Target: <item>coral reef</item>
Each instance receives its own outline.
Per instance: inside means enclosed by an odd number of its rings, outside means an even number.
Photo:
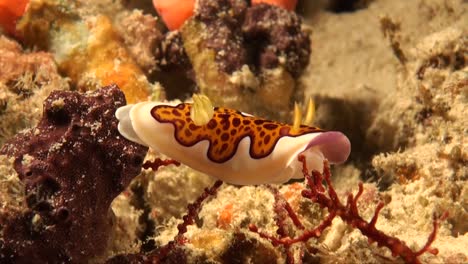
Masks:
[[[257,69],[273,69],[281,65],[294,77],[299,77],[309,62],[311,50],[308,32],[301,30],[302,22],[299,16],[293,15],[285,9],[279,8],[274,8],[266,4],[259,4],[253,6],[247,10],[242,28],[245,37],[247,42],[256,43],[255,52],[258,59],[254,63]]]
[[[317,86],[309,92],[335,99],[319,102],[319,124],[340,124],[341,120],[355,120],[356,111],[367,111],[366,122],[358,122],[359,126],[347,125],[348,135],[360,134],[361,139],[351,137],[354,146],[363,147],[366,153],[354,152],[354,159],[370,160],[369,165],[361,164],[362,176],[376,181],[380,190],[388,190],[380,195],[385,201],[392,201],[382,210],[379,227],[397,235],[411,245],[424,243],[425,239],[421,232],[430,232],[432,225],[432,215],[436,212],[449,211],[448,220],[440,226],[439,237],[434,243],[440,253],[436,256],[425,254],[420,259],[426,262],[466,262],[467,257],[463,249],[467,244],[466,235],[466,208],[465,184],[467,175],[465,153],[466,145],[466,94],[466,64],[467,32],[464,28],[467,6],[456,0],[446,5],[441,1],[422,1],[419,6],[415,3],[400,3],[390,4],[383,1],[376,1],[358,15],[348,17],[323,14],[316,18],[323,22],[316,38],[323,40],[313,48],[324,49],[325,54],[315,52],[312,57],[312,68],[317,73],[306,81]],[[366,239],[355,233],[347,235],[342,230],[342,223],[334,223],[327,243],[336,253],[328,257],[332,261],[340,261],[368,256],[364,246]],[[351,25],[362,29],[349,35],[349,44],[344,48],[339,43],[326,41],[336,36],[336,32]],[[386,46],[378,45],[374,32],[377,28],[363,26],[373,15],[387,41]],[[364,102],[355,110],[340,112],[340,104],[347,106],[355,99]],[[366,49],[355,50],[361,39],[366,39]],[[355,58],[369,61],[368,65],[355,65]],[[378,10],[387,10],[387,15],[379,17],[375,16]],[[348,179],[336,178],[346,184],[356,184]],[[323,58],[336,51],[340,52],[337,57]],[[316,90],[326,84],[329,90],[325,92]],[[402,10],[412,10],[411,14],[401,15]],[[388,219],[399,219],[391,224],[384,221]],[[365,56],[382,56],[377,60]],[[347,99],[351,91],[357,95]],[[337,23],[337,19],[344,19],[344,23]],[[345,90],[342,81],[347,79]],[[372,100],[377,103],[365,105]],[[365,131],[356,134],[357,129]],[[327,47],[319,45],[327,42]],[[331,242],[338,239],[342,242]],[[330,102],[330,107],[324,104]]]
[[[156,18],[148,14],[144,14],[139,10],[134,10],[131,12],[123,12],[118,15],[114,22],[118,35],[123,37],[123,43],[128,50],[134,61],[147,73],[151,73],[156,67],[156,59],[153,53],[153,50],[160,41],[157,40],[161,37],[161,33],[156,29],[157,22]]]
[[[368,9],[346,16],[323,14],[315,31],[318,41],[314,49],[325,51],[313,53],[316,57],[302,81],[310,86],[308,93],[318,95],[318,122],[325,127],[339,127],[351,134],[356,151],[353,156],[356,165],[335,169],[333,182],[339,197],[346,196],[361,178],[373,177],[378,182],[365,184],[357,206],[359,213],[367,222],[371,221],[380,201],[384,201],[386,206],[382,208],[375,228],[401,240],[415,253],[422,248],[433,230],[434,213],[449,212],[447,220],[440,222],[438,233],[431,246],[439,249],[439,255],[423,254],[417,258],[422,262],[441,262],[462,263],[466,262],[466,209],[466,168],[465,163],[466,133],[462,124],[466,123],[466,67],[459,63],[465,61],[466,33],[456,22],[462,21],[459,8],[448,6],[443,8],[440,1],[424,1],[421,11],[424,15],[412,17],[404,16],[389,45],[383,41],[378,14],[382,8],[389,8],[394,16],[402,10],[415,8],[412,3],[403,4],[375,1]],[[277,231],[273,203],[274,197],[268,188],[223,186],[216,198],[202,206],[196,226],[189,227],[185,235],[189,242],[183,246],[193,257],[202,252],[209,261],[220,262],[234,244],[260,245],[255,260],[267,259],[271,252],[276,252],[276,261],[283,264],[288,258],[282,249],[271,251],[270,243],[245,231],[250,222],[271,235]],[[345,262],[358,262],[364,259],[370,263],[401,262],[405,260],[392,258],[390,250],[368,243],[367,237],[357,230],[350,229],[338,216],[323,233],[318,241],[308,240],[302,261]],[[280,193],[290,202],[307,230],[317,226],[326,215],[320,208],[301,198],[300,191],[305,188],[301,182],[280,187]],[[156,245],[166,245],[177,233],[177,225],[180,221],[171,220],[155,232]],[[178,186],[165,185],[164,191],[171,193],[171,198],[188,203],[192,200],[181,193]],[[346,32],[350,25],[361,29],[346,36],[351,40],[346,45],[335,39],[338,32]],[[431,97],[422,99],[422,95],[427,95],[427,89],[419,89],[418,73],[421,66],[427,70],[420,74],[429,85]],[[442,101],[452,115],[444,120],[438,115],[440,111],[434,99]],[[437,13],[433,20],[427,23],[427,15],[442,7],[442,11]],[[394,51],[402,52],[406,66],[402,65]],[[293,255],[297,260],[300,250],[293,245]],[[369,61],[368,65],[355,65],[358,59]],[[432,36],[418,44],[421,38],[432,32]],[[368,40],[367,49],[362,49],[363,39]],[[199,177],[195,174],[188,178],[194,182]],[[443,138],[447,135],[450,141],[433,141]],[[252,256],[247,253],[235,259]],[[375,18],[374,29],[369,21]],[[421,30],[414,30],[416,23]],[[178,181],[168,175],[172,182]],[[449,24],[451,29],[444,30]]]
[[[13,167],[14,158],[9,158],[4,155],[0,155],[0,221],[1,224],[4,224],[6,220],[16,214],[21,213],[28,208],[27,207],[24,198],[24,185],[17,176],[17,174]],[[1,229],[0,232],[1,235]]]
[[[143,235],[146,225],[139,220],[145,215],[144,210],[139,208],[135,203],[138,199],[137,194],[127,189],[113,200],[110,209],[113,213],[112,218],[112,224],[109,236],[107,247],[105,251],[102,255],[102,259],[106,259],[111,256],[121,254],[138,253],[144,243]]]
[[[250,6],[243,0],[221,1],[201,0],[197,3],[194,16],[183,25],[180,30],[186,52],[192,64],[196,82],[202,92],[211,98],[216,105],[221,105],[275,119],[284,120],[288,119],[292,103],[297,95],[301,94],[296,85],[296,80],[308,63],[310,52],[310,41],[308,32],[302,27],[301,19],[294,13],[272,5],[262,4]]]
[[[377,220],[380,212],[384,206],[383,202],[379,203],[376,208],[372,219],[368,222],[361,217],[357,205],[358,200],[363,193],[363,184],[359,183],[359,189],[356,195],[348,194],[346,206],[341,202],[332,184],[330,170],[328,163],[324,161],[324,170],[323,174],[317,171],[313,171],[310,175],[306,165],[304,155],[298,158],[303,162],[304,166],[303,172],[309,188],[302,191],[302,196],[309,199],[318,204],[323,208],[327,208],[329,213],[319,225],[313,229],[303,231],[300,236],[292,238],[287,235],[285,228],[284,219],[277,220],[279,238],[258,231],[258,228],[254,225],[249,226],[250,230],[269,240],[275,245],[284,245],[288,251],[287,258],[287,263],[294,263],[293,253],[289,251],[289,247],[293,244],[300,242],[305,242],[313,237],[319,238],[325,229],[331,225],[334,218],[338,216],[345,222],[352,227],[358,229],[363,235],[367,237],[370,243],[376,242],[379,247],[386,247],[390,249],[393,256],[400,256],[407,263],[420,263],[418,257],[427,252],[437,255],[439,250],[430,247],[434,241],[441,221],[444,221],[448,215],[447,211],[439,218],[434,218],[433,229],[425,245],[419,251],[414,251],[410,248],[402,241],[397,238],[389,236],[376,228]],[[280,208],[274,207],[278,215],[280,209],[286,210],[296,227],[303,230],[304,227],[288,203],[281,204],[276,202]]]
[[[466,125],[468,121],[467,113],[468,65],[468,31],[454,26],[426,36],[413,50],[403,50],[407,60],[404,64],[398,89],[394,97],[386,99],[381,106],[382,109],[369,133],[377,134],[381,138],[388,135],[382,135],[376,130],[381,124],[392,128],[397,133],[385,140],[399,146],[404,146],[403,150],[396,153],[378,155],[372,160],[377,176],[384,182],[398,182],[389,189],[392,200],[403,203],[414,202],[412,207],[404,206],[391,216],[396,218],[409,212],[426,215],[430,212],[443,208],[449,212],[448,221],[451,225],[450,232],[457,243],[467,243],[462,240],[468,229],[466,222],[468,215],[466,208],[466,182],[468,178],[468,145]],[[451,261],[449,252],[454,252],[454,248],[444,248],[448,257],[437,260],[444,262]],[[427,226],[427,222],[419,220],[415,224]],[[405,197],[399,194],[406,193]]]
[[[155,78],[165,87],[165,91],[168,99],[182,98],[182,99],[191,97],[189,95],[193,93],[196,89],[196,84],[194,78],[192,65],[185,51],[183,41],[179,31],[171,31],[162,36],[159,43],[154,51],[154,55],[156,59],[156,65],[158,70],[154,72]]]
[[[17,27],[26,44],[50,51],[53,55],[59,69],[68,76],[73,84],[83,91],[96,89],[106,85],[117,84],[124,92],[129,103],[148,100],[153,88],[146,76],[121,42],[111,19],[103,14],[96,14],[82,17],[75,6],[79,4],[72,1],[40,0],[31,0],[25,13]],[[132,41],[127,36],[127,42]],[[138,52],[134,47],[133,52]]]
[[[117,86],[109,86],[88,94],[81,95],[80,93],[55,91],[45,100],[43,116],[38,125],[34,128],[19,134],[2,147],[1,154],[14,158],[13,166],[24,187],[24,199],[27,204],[19,214],[8,214],[2,223],[2,250],[14,252],[10,255],[2,254],[2,261],[12,261],[16,263],[25,263],[33,259],[39,262],[83,262],[100,256],[107,245],[111,223],[109,212],[111,202],[120,193],[140,171],[147,148],[130,142],[122,138],[117,131],[117,121],[114,114],[116,108],[125,104],[124,96]]]
[[[188,226],[194,224],[196,218],[198,214],[203,202],[210,196],[215,196],[219,188],[224,182],[217,180],[211,188],[205,188],[204,192],[192,203],[187,206],[188,212],[187,214],[183,216],[183,222],[177,225],[178,232],[174,239],[156,251],[152,257],[157,263],[162,261],[178,246],[184,245],[186,243],[186,239],[184,235],[187,231]]]
[[[162,262],[172,263],[284,263],[293,261],[305,263],[400,263],[415,261],[426,263],[468,263],[467,208],[467,97],[467,34],[468,5],[465,0],[372,1],[300,0],[297,12],[303,16],[299,24],[292,13],[260,6],[255,9],[239,0],[218,1],[224,6],[208,5],[223,18],[206,17],[205,23],[194,16],[180,31],[166,32],[149,1],[79,0],[61,11],[73,11],[81,21],[90,21],[99,16],[107,17],[114,38],[146,79],[162,83],[168,99],[184,99],[205,81],[216,92],[243,86],[247,94],[240,110],[279,117],[289,109],[290,99],[303,101],[302,93],[313,98],[317,106],[316,126],[342,131],[351,139],[353,150],[348,165],[333,167],[330,182],[322,186],[326,191],[312,195],[307,181],[268,186],[237,186],[223,184],[214,196],[202,203],[197,216],[190,214],[193,222]],[[160,168],[156,172],[146,169],[108,206],[121,187],[110,191],[105,203],[98,203],[100,214],[90,214],[97,207],[88,205],[87,211],[78,211],[86,219],[80,227],[84,230],[78,240],[71,236],[51,254],[43,251],[36,261],[44,263],[54,259],[65,260],[65,253],[80,256],[76,250],[92,245],[97,238],[85,236],[89,230],[105,238],[98,248],[86,249],[88,256],[81,259],[86,262],[133,263],[149,262],[178,235],[188,204],[193,203],[214,180],[183,165]],[[0,142],[8,139],[21,129],[34,127],[40,118],[40,104],[52,89],[69,89],[66,80],[73,75],[62,70],[59,76],[50,53],[23,50],[17,44],[0,35]],[[32,247],[37,246],[36,235],[56,232],[51,224],[56,218],[47,203],[32,203],[24,194],[34,192],[54,206],[65,203],[59,190],[50,197],[43,187],[31,188],[33,183],[17,176],[15,158],[0,154],[0,262],[18,262],[20,256],[36,253]],[[289,60],[268,43],[274,32],[286,29],[295,32],[290,37],[312,30],[313,53],[299,57],[311,63],[297,75],[292,75],[301,60]],[[210,43],[210,55],[191,50],[191,42],[209,34],[206,22],[223,23],[219,37],[235,40],[227,46]],[[233,48],[237,43],[248,50],[221,82],[218,65],[229,56],[222,48]],[[5,233],[4,224],[29,214],[31,224],[27,234],[36,237],[20,240],[12,247],[13,226]],[[289,26],[265,23],[269,15],[291,18]],[[359,230],[359,225],[380,231],[388,237],[368,233],[379,243],[369,243],[369,237]],[[262,71],[274,75],[278,89],[259,89],[268,81]],[[343,209],[331,221],[330,208],[321,208],[320,203],[333,206],[339,200]],[[447,220],[437,222],[437,237],[427,237],[434,231],[434,215],[440,216],[448,211]],[[439,251],[437,255],[417,253],[428,242]],[[233,3],[243,5],[242,14],[225,12]],[[363,219],[355,223],[338,215],[352,215],[352,209]],[[109,224],[101,228],[86,222],[97,217]],[[78,188],[78,178],[69,185],[79,194],[95,187]],[[110,168],[122,165],[114,161],[103,163],[99,157],[96,164]],[[313,238],[289,243],[309,230]],[[288,45],[298,55],[297,43],[292,37]],[[63,41],[61,54],[76,41]],[[146,160],[165,157],[151,151]],[[328,187],[334,187],[337,199],[331,200]],[[92,56],[104,55],[99,44]],[[27,47],[41,46],[45,37]],[[402,247],[392,249],[389,240]],[[257,227],[262,236],[248,229]],[[264,110],[265,105],[272,106],[273,112]],[[325,219],[328,227],[320,226]],[[88,153],[95,158],[95,150]],[[29,249],[23,248],[33,241]],[[214,1],[199,1],[206,4]]]
[[[305,250],[310,254],[318,253],[316,249],[298,248],[299,255],[290,249],[297,243],[307,243],[310,238],[320,238],[326,229],[331,226],[334,218],[338,216],[351,227],[359,230],[363,235],[367,237],[370,243],[376,242],[379,247],[387,247],[394,257],[399,256],[407,263],[421,263],[418,257],[425,253],[438,254],[438,250],[430,245],[435,241],[440,222],[447,218],[448,212],[442,213],[440,217],[434,217],[433,228],[424,246],[420,250],[416,251],[407,246],[406,243],[377,229],[376,225],[379,214],[384,206],[383,202],[379,202],[370,221],[364,220],[358,210],[358,200],[363,194],[363,184],[359,183],[359,189],[356,195],[348,194],[346,206],[341,202],[331,181],[330,168],[328,162],[324,161],[323,174],[317,171],[309,172],[304,155],[298,158],[302,162],[304,176],[307,182],[307,188],[301,191],[302,196],[317,204],[322,208],[327,208],[328,214],[315,228],[306,230],[304,226],[293,208],[285,199],[276,188],[270,185],[266,187],[273,192],[275,202],[273,208],[276,215],[274,219],[276,224],[278,237],[259,231],[255,224],[249,224],[249,230],[270,241],[273,246],[283,245],[286,251],[286,263],[294,263],[297,255],[301,264],[304,260]],[[170,263],[177,261],[193,262],[201,256],[192,248],[180,249],[188,243],[199,246],[200,235],[214,238],[218,235],[222,241],[223,234],[197,234],[190,239],[185,237],[189,226],[194,224],[204,201],[210,196],[215,196],[222,182],[217,180],[210,189],[205,188],[204,192],[192,203],[187,206],[189,212],[182,218],[184,222],[177,224],[177,233],[172,240],[152,252],[144,254],[121,255],[111,259],[107,263],[133,263],[135,259],[155,263]],[[227,229],[226,222],[230,225],[231,216],[226,216],[226,212],[221,212],[217,223],[219,228]],[[298,237],[290,236],[286,216],[288,214],[295,227],[302,232]],[[234,233],[232,244],[237,244],[236,240],[240,240],[241,245],[249,242],[244,233]],[[203,254],[202,258],[211,258],[223,260],[225,256],[232,254],[227,251],[219,251],[217,255],[211,256]],[[162,165],[168,165],[173,161],[165,162],[158,160],[155,169]],[[265,251],[266,256],[275,254]],[[256,258],[266,257],[260,253]],[[211,244],[205,242],[202,247]],[[232,213],[230,208],[227,214]],[[250,256],[251,252],[246,254]]]
[[[197,198],[205,187],[211,185],[214,181],[209,177],[193,170],[183,165],[177,167],[170,166],[159,168],[156,175],[152,170],[145,170],[140,176],[135,179],[130,188],[132,193],[137,193],[141,200],[138,204],[138,208],[144,211],[141,221],[145,223],[145,227],[140,236],[141,241],[143,241],[144,248],[150,250],[154,248],[154,236],[158,234],[160,229],[164,227],[169,222],[182,217],[186,210],[187,204]],[[147,157],[148,160],[158,159],[151,151]],[[184,192],[174,192],[173,190],[183,185]]]
[[[25,52],[17,42],[0,35],[0,145],[19,131],[33,126],[39,121],[41,113],[42,102],[52,90],[68,90],[69,88],[66,79],[60,76],[51,54],[44,52]]]

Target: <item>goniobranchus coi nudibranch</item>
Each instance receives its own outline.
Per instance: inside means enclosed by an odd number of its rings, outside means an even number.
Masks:
[[[324,158],[335,164],[345,162],[350,153],[350,143],[347,137],[339,131],[324,131],[315,127],[302,125],[295,129],[290,125],[255,117],[235,110],[215,106],[213,116],[204,125],[197,125],[191,118],[191,109],[193,105],[189,103],[183,103],[176,105],[154,102],[144,102],[121,107],[116,111],[116,116],[119,120],[118,130],[127,139],[149,147],[194,169],[229,183],[240,185],[253,185],[269,183],[282,183],[294,178],[302,178],[302,163],[298,161],[298,154],[306,155],[308,169],[322,171]]]

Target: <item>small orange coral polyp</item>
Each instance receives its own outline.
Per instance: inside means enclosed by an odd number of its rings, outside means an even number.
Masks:
[[[230,225],[232,223],[233,215],[233,204],[231,203],[227,203],[229,204],[225,205],[221,212],[219,214],[217,220],[217,226],[220,228],[227,229]]]
[[[184,22],[193,15],[194,10],[195,0],[180,0],[176,1],[172,0],[153,0],[153,5],[161,17],[164,21],[167,27],[171,30],[176,30],[181,27]]]
[[[297,182],[295,183],[289,184],[286,191],[283,193],[283,197],[289,202],[294,209],[297,209],[299,206],[300,199],[301,195],[301,191],[305,188],[304,187],[301,183]]]
[[[403,185],[413,181],[418,180],[421,176],[418,172],[416,166],[401,166],[396,169],[396,172],[398,183]]]

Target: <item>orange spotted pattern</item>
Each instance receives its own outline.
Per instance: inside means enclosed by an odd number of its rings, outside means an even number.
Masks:
[[[238,111],[226,108],[216,107],[213,118],[206,125],[200,126],[195,125],[190,116],[190,109],[193,105],[184,103],[174,106],[162,105],[156,106],[152,109],[151,114],[158,122],[165,123],[172,123],[175,129],[175,138],[181,144],[188,147],[192,146],[203,140],[209,140],[208,158],[214,162],[221,163],[227,161],[236,153],[239,142],[244,138],[248,136],[251,138],[250,157],[258,159],[268,156],[273,150],[276,144],[281,137],[288,136],[293,137],[311,133],[321,132],[322,130],[316,127],[302,126],[298,131],[292,132],[292,125],[285,124],[256,117],[245,115]]]

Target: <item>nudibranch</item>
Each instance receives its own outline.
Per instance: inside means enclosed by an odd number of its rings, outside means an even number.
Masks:
[[[157,102],[142,102],[137,104],[124,106],[117,110],[116,116],[119,120],[118,130],[127,139],[151,148],[194,169],[229,183],[240,185],[253,185],[269,183],[282,183],[294,178],[302,178],[302,163],[298,161],[298,154],[306,155],[308,168],[322,172],[323,160],[327,158],[330,163],[343,163],[350,154],[350,143],[347,137],[339,131],[325,131],[313,126],[299,125],[295,126],[268,120],[223,107],[212,107],[210,115],[202,114],[206,122],[194,121],[193,113],[197,111],[192,103],[182,103],[175,105]]]

